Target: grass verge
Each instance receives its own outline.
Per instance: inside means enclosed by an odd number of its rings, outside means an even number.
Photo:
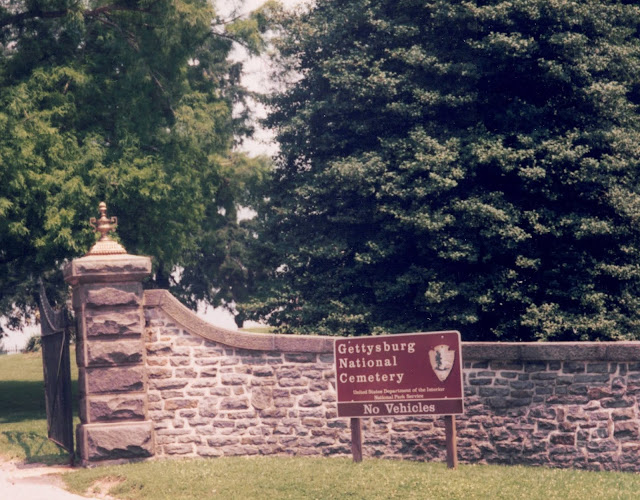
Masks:
[[[463,465],[457,470],[448,470],[444,464],[381,460],[367,460],[360,464],[354,464],[350,459],[336,458],[313,458],[237,457],[208,459],[159,461],[82,470],[63,477],[69,489],[77,493],[95,493],[101,490],[97,485],[108,483],[114,485],[108,493],[122,499],[139,500],[277,499],[434,499],[557,500],[595,498],[599,500],[636,498],[640,487],[640,476],[626,473],[592,472],[510,466],[479,466]]]
[[[275,328],[274,327],[266,326],[261,326],[257,327],[241,328],[240,331],[250,333],[274,333]]]
[[[35,462],[51,464],[68,462],[68,454],[47,438],[47,429],[42,362],[41,352],[0,356],[0,457],[28,462]],[[77,369],[72,361],[73,392],[77,395]],[[72,352],[72,360],[76,356]]]

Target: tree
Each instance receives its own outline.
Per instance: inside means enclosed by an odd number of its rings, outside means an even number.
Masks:
[[[265,208],[260,212],[260,255],[269,274],[255,299],[245,306],[250,315],[266,318],[282,329],[323,334],[342,334],[459,329],[466,340],[602,340],[639,338],[640,307],[640,8],[631,1],[470,0],[327,0],[284,21],[286,31],[279,43],[279,54],[295,83],[273,97],[269,123],[275,128],[281,148]]]
[[[238,285],[237,269],[231,281],[226,279],[234,259],[229,244],[241,231],[236,219],[236,206],[248,203],[247,188],[260,179],[266,163],[234,152],[234,146],[251,132],[246,90],[240,84],[242,65],[229,60],[229,52],[236,41],[255,53],[260,50],[269,7],[230,21],[219,18],[207,0],[114,0],[113,4],[98,0],[36,0],[0,1],[0,312],[15,326],[32,311],[37,279],[43,275],[63,289],[59,270],[63,263],[86,252],[95,240],[87,219],[97,215],[98,201],[107,201],[110,215],[119,215],[118,236],[129,252],[154,256],[154,279],[148,286],[171,286],[186,303],[204,300],[216,305],[233,299]],[[194,268],[208,260],[207,276],[195,276]]]

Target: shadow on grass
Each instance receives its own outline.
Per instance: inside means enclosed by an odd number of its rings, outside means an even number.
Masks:
[[[0,382],[0,451],[6,447],[5,454],[10,456],[23,457],[27,463],[63,464],[69,462],[69,454],[63,449],[48,439],[47,435],[44,385],[42,381],[31,381],[5,380]],[[72,391],[77,395],[77,381],[72,381]],[[73,399],[74,415],[77,415],[77,400]]]
[[[39,381],[10,381],[0,381],[0,422],[6,423],[46,417],[44,386],[43,382]]]
[[[43,382],[39,381],[12,381],[0,381],[0,423],[8,423],[19,422],[27,420],[46,418],[45,395]],[[77,393],[77,381],[72,381],[73,407],[73,414],[77,416],[78,406],[77,398],[75,396]]]
[[[69,453],[48,440],[47,436],[36,432],[5,431],[0,433],[6,439],[9,444],[18,446],[23,450],[25,457],[25,462],[30,463],[60,464],[69,462]]]

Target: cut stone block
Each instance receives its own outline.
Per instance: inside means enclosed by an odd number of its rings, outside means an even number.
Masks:
[[[83,421],[89,423],[103,422],[125,420],[144,420],[146,417],[147,400],[146,395],[138,394],[140,395],[133,395],[89,396],[83,399],[80,406],[85,410],[86,414]]]
[[[131,340],[99,341],[87,342],[87,352],[84,366],[117,365],[139,363],[143,362],[143,355],[144,345],[142,339],[135,339]]]
[[[130,367],[98,368],[88,368],[79,370],[79,384],[81,394],[85,393],[89,395],[110,393],[129,392],[137,392],[144,391],[146,386],[145,367],[141,365]]]
[[[129,255],[98,255],[94,256],[87,256],[77,259],[75,259],[65,266],[63,272],[65,280],[72,285],[76,285],[86,283],[110,283],[140,281],[151,273],[151,259],[148,257]]]
[[[143,329],[143,321],[141,313],[138,308],[128,310],[124,309],[94,312],[86,311],[86,338],[100,336],[141,336]]]
[[[145,422],[125,423],[89,424],[79,425],[77,429],[77,438],[79,455],[84,464],[98,461],[145,458],[154,455],[155,447],[153,432],[153,424],[150,420]]]
[[[86,305],[95,307],[116,306],[136,306],[141,304],[142,300],[142,286],[139,282],[125,285],[114,285],[101,287],[94,285],[84,289],[85,294],[84,301]]]

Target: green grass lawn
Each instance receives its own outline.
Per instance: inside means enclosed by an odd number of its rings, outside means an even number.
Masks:
[[[81,469],[63,477],[69,489],[80,494],[107,493],[121,499],[143,500],[296,499],[505,499],[549,500],[558,499],[640,499],[640,475],[627,473],[590,472],[513,466],[509,467],[461,465],[458,470],[448,470],[444,464],[385,460],[366,460],[359,465],[345,458],[314,458],[253,457],[188,460],[161,460],[125,465]],[[0,356],[0,457],[22,460],[29,462],[65,463],[68,455],[47,439],[41,356],[37,353]],[[73,379],[77,379],[77,370],[73,370]]]
[[[640,475],[619,473],[599,473],[539,468],[461,465],[458,470],[448,470],[444,464],[383,460],[368,460],[356,465],[350,459],[334,458],[290,458],[253,457],[249,458],[222,458],[203,460],[183,460],[159,461],[84,470],[63,477],[71,490],[80,493],[95,491],[91,487],[101,480],[117,484],[111,490],[111,494],[123,499],[174,500],[257,499],[407,499],[435,500],[456,499],[534,500],[571,499],[579,500],[634,499],[639,497]]]
[[[266,326],[259,326],[255,327],[243,328],[239,331],[250,333],[273,333],[274,331],[274,327]]]
[[[68,454],[56,445],[47,439],[47,429],[41,352],[24,354],[6,355],[0,356],[0,457],[7,459],[16,459],[28,462],[55,463],[64,463],[68,461]],[[74,383],[73,392],[77,395],[77,369],[72,361],[72,376]],[[74,353],[71,359],[75,359]]]

